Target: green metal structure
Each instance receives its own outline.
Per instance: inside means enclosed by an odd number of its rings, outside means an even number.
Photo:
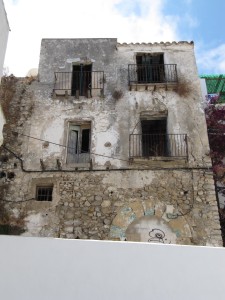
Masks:
[[[200,75],[200,79],[201,78],[205,79],[206,83],[207,89],[208,94],[219,94],[219,98],[218,102],[225,102],[225,74],[221,74],[219,75]]]

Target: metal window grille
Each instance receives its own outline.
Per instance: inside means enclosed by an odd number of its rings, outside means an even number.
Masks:
[[[99,95],[103,94],[104,88],[104,83],[105,81],[104,76],[104,72],[102,71],[84,71],[80,72],[76,71],[74,72],[55,72],[55,79],[54,92],[67,91],[68,95],[79,96],[88,96],[88,93],[92,98],[92,94],[93,92],[95,96],[95,91],[99,91],[98,93]]]
[[[178,79],[177,74],[177,68],[176,64],[145,64],[141,65],[133,64],[129,64],[128,67],[129,85],[134,84],[139,84],[160,83],[177,83]]]
[[[40,186],[36,188],[36,200],[39,201],[52,201],[52,198],[53,186]]]
[[[130,155],[129,153],[130,158],[138,158],[159,157],[181,157],[187,159],[188,155],[187,134],[131,134],[130,137]]]

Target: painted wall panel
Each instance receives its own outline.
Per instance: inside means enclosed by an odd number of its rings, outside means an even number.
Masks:
[[[40,238],[32,238],[0,236],[0,263],[1,267],[0,280],[1,299],[14,300],[22,299],[27,300],[60,300],[64,299],[69,300],[75,299],[80,300],[100,299],[115,300],[119,299],[124,300],[148,299],[160,300],[164,299],[183,300],[206,300],[223,299],[224,293],[225,259],[225,252],[223,248],[198,247],[166,245],[141,243],[71,240]]]

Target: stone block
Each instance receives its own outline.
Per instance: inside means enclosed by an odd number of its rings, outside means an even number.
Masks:
[[[101,206],[104,208],[112,206],[111,205],[111,201],[109,200],[103,200],[103,203],[102,201]]]
[[[64,230],[66,233],[73,233],[74,229],[73,226],[67,226],[69,227],[65,227]]]

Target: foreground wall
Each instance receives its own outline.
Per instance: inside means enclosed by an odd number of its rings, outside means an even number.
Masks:
[[[0,263],[1,267],[0,280],[1,299],[16,300],[20,299],[27,300],[60,300],[64,299],[89,300],[107,299],[112,300],[122,300],[126,299],[135,300],[140,298],[144,300],[151,299],[160,300],[165,299],[182,300],[205,300],[224,299],[225,253],[223,249],[203,247],[194,247],[136,243],[101,242],[52,239],[13,237],[0,236]]]

